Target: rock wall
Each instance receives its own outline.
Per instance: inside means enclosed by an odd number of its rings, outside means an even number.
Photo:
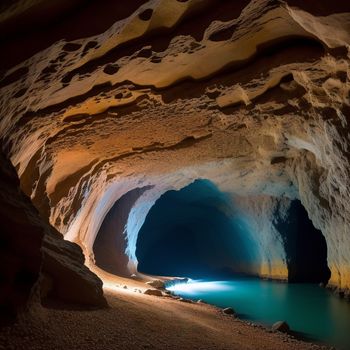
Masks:
[[[48,297],[83,305],[105,306],[106,302],[103,296],[102,283],[84,264],[84,258],[80,246],[64,240],[58,232],[42,220],[28,197],[21,192],[18,178],[14,168],[0,151],[0,220],[1,224],[0,239],[0,325],[15,321],[18,314],[27,310],[35,303],[39,303]]]
[[[14,321],[18,312],[24,311],[28,305],[39,299],[39,288],[38,283],[42,262],[42,255],[40,250],[44,233],[36,211],[33,207],[29,199],[20,192],[19,187],[19,181],[14,170],[2,153],[0,151],[0,220],[1,224],[0,241],[0,325],[5,323]]]
[[[153,187],[138,198],[130,212],[126,226],[127,252],[130,272],[137,264],[135,249],[138,232],[152,204],[167,190],[182,188],[198,178],[208,179],[234,197],[246,197],[250,204],[247,208],[264,218],[261,248],[265,255],[256,270],[263,275],[286,277],[285,253],[270,242],[279,242],[271,228],[275,201],[299,198],[316,227],[322,231],[327,241],[329,266],[331,270],[331,285],[343,289],[350,289],[349,190],[349,70],[350,10],[348,2],[257,0],[248,1],[174,0],[150,0],[119,19],[103,33],[70,42],[61,40],[7,71],[0,83],[0,135],[4,142],[4,149],[16,167],[22,186],[42,215],[49,218],[51,224],[68,239],[78,243],[90,256],[96,235],[106,214],[117,200],[133,189],[148,186]],[[262,198],[256,205],[253,198]]]

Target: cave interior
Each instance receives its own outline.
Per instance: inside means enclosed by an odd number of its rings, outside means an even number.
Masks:
[[[138,272],[148,275],[165,276],[178,276],[194,278],[219,278],[252,275],[251,271],[258,258],[257,242],[254,238],[260,232],[251,232],[252,228],[247,225],[251,217],[235,207],[231,196],[221,191],[210,180],[199,179],[179,190],[170,190],[161,195],[150,209],[138,234],[136,246],[137,266]],[[284,247],[288,272],[288,283],[327,283],[330,277],[330,271],[327,265],[327,244],[322,232],[315,228],[299,199],[290,200],[290,206],[285,217],[276,216],[271,218],[274,226],[280,235]],[[130,192],[115,203],[104,220],[94,243],[94,252],[97,266],[111,273],[124,274],[120,266],[127,263],[127,258],[120,249],[127,243],[120,233],[127,219],[128,211],[145,189],[138,188]]]

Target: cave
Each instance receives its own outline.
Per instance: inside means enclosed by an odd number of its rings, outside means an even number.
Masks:
[[[154,275],[178,276],[198,278],[222,276],[226,274],[243,273],[249,270],[250,263],[254,258],[254,244],[243,223],[236,218],[230,216],[232,209],[228,204],[229,198],[217,188],[214,184],[207,180],[198,180],[178,191],[169,191],[162,195],[156,202],[149,212],[138,236],[136,251],[136,255],[138,259],[138,272]]]
[[[327,243],[321,231],[315,228],[305,209],[299,200],[293,200],[290,207],[288,216],[282,220],[279,218],[276,219],[276,225],[283,239],[286,253],[288,272],[288,281],[291,283],[318,283],[327,284],[331,274],[330,270],[327,263]]]
[[[248,228],[240,218],[244,213],[237,213],[233,205],[229,205],[230,197],[218,189],[214,184],[207,180],[197,180],[178,191],[173,190],[166,192],[158,199],[150,210],[138,235],[136,250],[139,272],[151,275],[170,276],[178,276],[196,278],[213,278],[221,276],[234,276],[252,273],[250,268],[258,258],[254,234],[250,233]],[[292,200],[287,213],[283,218],[277,214],[273,219],[275,225],[282,238],[286,255],[288,274],[288,282],[293,283],[327,283],[330,277],[330,271],[327,265],[327,245],[322,232],[314,227],[305,209],[299,200]]]
[[[350,323],[350,311],[344,302],[350,299],[350,159],[349,155],[350,91],[350,6],[347,0],[137,0],[131,1],[53,0],[1,0],[0,8],[0,205],[0,348],[95,349],[202,349],[310,349],[318,345],[305,342],[304,336],[347,350],[350,334],[342,325]],[[214,283],[201,286],[222,287],[215,302],[208,293],[183,295],[168,288],[168,282],[186,289],[201,280]],[[294,345],[283,341],[273,330],[288,327],[300,337]],[[233,315],[266,326],[271,332],[237,322],[231,322]],[[285,313],[275,313],[278,304]],[[271,310],[258,306],[271,305]]]
[[[148,189],[147,187],[143,188],[137,188],[123,195],[112,207],[104,219],[94,241],[93,250],[96,265],[106,271],[113,274],[123,276],[129,276],[130,274],[127,268],[128,258],[125,252],[126,243],[123,233],[129,213],[136,200],[139,198],[142,193]]]

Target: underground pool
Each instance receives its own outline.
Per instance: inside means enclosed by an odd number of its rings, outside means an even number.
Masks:
[[[337,347],[343,350],[348,350],[350,342],[350,304],[334,295],[328,290],[319,286],[327,284],[331,275],[327,260],[327,243],[321,231],[315,228],[300,200],[287,200],[271,197],[262,197],[233,198],[228,196],[208,180],[197,180],[179,191],[169,191],[159,198],[151,209],[139,233],[136,252],[138,259],[138,270],[146,274],[168,276],[185,276],[194,279],[187,283],[167,287],[174,293],[182,297],[206,302],[221,307],[233,307],[240,318],[253,321],[268,327],[278,321],[286,321],[296,337]],[[265,263],[270,264],[279,259],[285,259],[288,283],[275,282],[248,276],[260,276],[257,267]],[[260,201],[266,203],[263,210],[257,210]],[[255,220],[258,224],[252,225]]]
[[[335,346],[339,349],[346,350],[350,349],[350,303],[336,296],[331,292],[314,284],[292,284],[270,281],[254,278],[244,278],[240,278],[221,281],[199,280],[193,280],[187,283],[178,284],[167,287],[170,291],[184,298],[203,301],[223,308],[232,307],[239,318],[269,327],[274,323],[281,320],[286,321],[296,336],[309,341]]]

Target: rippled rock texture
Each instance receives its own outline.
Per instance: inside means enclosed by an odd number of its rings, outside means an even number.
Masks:
[[[236,1],[192,0],[151,0],[135,2],[125,7],[122,17],[117,15],[113,25],[101,33],[70,41],[60,40],[7,71],[0,82],[0,135],[3,140],[3,149],[11,158],[20,178],[22,188],[38,209],[65,238],[78,243],[93,261],[93,244],[105,217],[121,198],[126,203],[127,213],[110,212],[110,216],[121,216],[125,222],[125,238],[122,225],[115,232],[126,245],[117,255],[125,266],[117,268],[131,274],[137,266],[136,247],[137,235],[152,205],[165,191],[182,188],[199,178],[211,180],[221,191],[229,194],[236,204],[250,219],[251,233],[258,251],[253,273],[274,278],[287,278],[286,254],[281,236],[274,224],[276,215],[283,217],[294,199],[300,199],[315,227],[321,230],[326,239],[332,287],[350,289],[349,183],[349,88],[350,6],[347,1],[290,1],[268,0]]]

